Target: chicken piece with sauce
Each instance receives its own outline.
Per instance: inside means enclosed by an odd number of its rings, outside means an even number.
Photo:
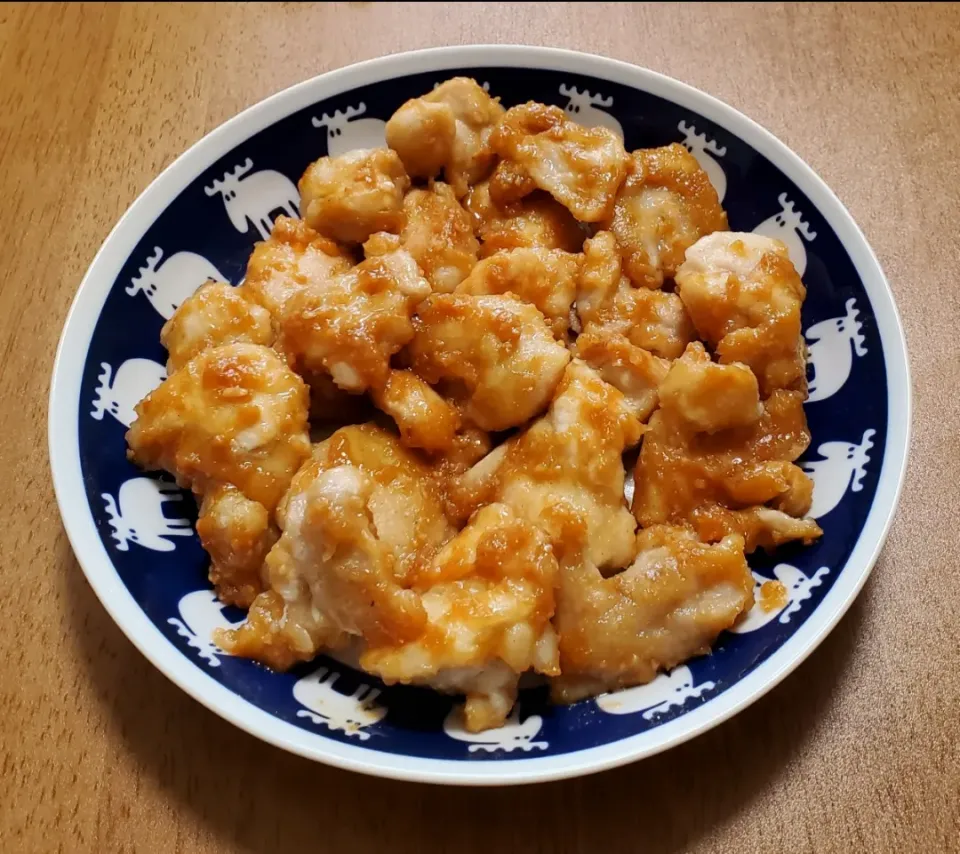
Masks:
[[[810,442],[801,393],[778,390],[761,404],[757,379],[747,365],[737,364],[724,365],[712,362],[701,344],[694,342],[673,366],[659,387],[660,407],[651,417],[635,471],[634,512],[642,527],[665,523],[692,525],[703,541],[715,541],[732,532],[744,536],[748,553],[759,547],[769,549],[795,538],[808,543],[822,534],[814,520],[800,518],[811,508],[812,482],[794,463]]]
[[[462,198],[471,186],[487,176],[494,163],[494,154],[489,145],[491,131],[504,112],[497,99],[493,98],[471,78],[458,77],[447,80],[423,96],[409,100],[398,109],[386,124],[386,142],[399,157],[409,175],[419,178],[437,178],[442,170],[444,179],[452,188],[457,198]]]
[[[560,676],[551,680],[551,698],[568,704],[592,695],[649,682],[662,670],[668,670],[695,655],[706,653],[720,632],[729,628],[753,603],[754,580],[744,556],[742,537],[732,533],[713,545],[703,543],[687,528],[662,525],[640,531],[636,538],[636,557],[626,570],[605,578],[576,545],[576,536],[568,536],[566,549],[559,557],[560,568],[554,624],[560,638]],[[575,517],[568,523],[573,530],[581,525]]]
[[[749,366],[759,379],[762,394],[765,398],[778,388],[806,392],[805,346],[801,331],[801,308],[807,292],[790,259],[785,245],[774,239],[748,233],[718,232],[701,239],[687,251],[686,260],[676,273],[677,290],[699,334],[715,351],[721,363],[741,362]]]
[[[502,159],[494,176],[491,191],[495,202],[500,203],[516,200],[538,188],[547,192],[582,222],[598,222],[612,215],[616,194],[626,174],[628,158],[620,138],[610,130],[602,127],[586,128],[569,120],[561,108],[529,102],[510,109],[504,114],[490,138],[491,147]],[[497,187],[506,183],[512,190]]]
[[[727,219],[709,179],[694,157],[679,143],[659,148],[637,150],[630,155],[626,179],[620,187],[612,211],[604,226],[614,234],[622,253],[625,273],[635,285],[659,289],[666,279],[672,278],[683,261],[686,250],[704,235],[727,228]]]

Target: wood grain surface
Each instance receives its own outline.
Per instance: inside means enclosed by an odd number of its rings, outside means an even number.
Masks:
[[[960,7],[954,5],[754,5],[496,4],[3,4],[0,8],[0,223],[8,245],[0,254],[0,476],[9,489],[2,543],[0,704],[0,852],[72,852],[517,852],[960,852],[960,540],[960,286],[956,231],[960,210]],[[798,671],[750,709],[695,741],[644,762],[581,780],[509,790],[444,789],[364,778],[287,755],[240,732],[181,693],[147,662],[115,627],[83,578],[62,529],[51,486],[46,446],[46,397],[61,324],[84,271],[113,224],[148,182],[180,152],[243,107],[302,79],[359,60],[411,48],[480,42],[527,43],[580,49],[642,64],[704,89],[761,122],[800,154],[833,188],[866,233],[890,279],[906,327],[916,395],[912,454],[900,511],[872,578],[842,623]]]

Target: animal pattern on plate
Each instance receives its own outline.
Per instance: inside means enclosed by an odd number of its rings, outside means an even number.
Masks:
[[[308,675],[298,680],[293,689],[293,696],[304,708],[297,712],[298,717],[308,719],[314,723],[363,741],[370,739],[370,734],[364,731],[384,718],[388,711],[376,703],[380,690],[362,682],[350,695],[341,693],[333,687],[342,674],[325,667],[321,667]]]
[[[291,180],[279,172],[272,170],[263,170],[252,173],[253,161],[249,157],[242,164],[224,174],[222,179],[215,180],[205,191],[208,196],[220,195],[230,220],[238,232],[247,233],[251,222],[264,241],[269,237],[273,223],[273,214],[279,212],[291,217],[299,216],[300,199],[298,190]]]
[[[718,146],[715,140],[707,138],[706,133],[698,133],[694,125],[681,120],[677,129],[684,134],[683,145],[694,157],[707,176],[714,187],[721,203],[725,197],[727,184],[726,175],[722,166],[716,158],[723,158],[727,151],[726,147]]]
[[[789,564],[778,564],[773,571],[774,578],[769,578],[754,571],[753,574],[756,584],[754,593],[756,601],[751,610],[730,631],[740,634],[756,631],[778,617],[781,624],[789,623],[791,616],[799,611],[802,603],[810,599],[814,588],[819,587],[829,572],[828,567],[820,567],[813,575],[809,577],[796,567]],[[787,598],[783,605],[768,609],[764,608],[759,598],[759,592],[762,585],[773,580],[781,582],[786,589]]]
[[[601,94],[596,92],[592,93],[585,89],[578,90],[576,86],[568,86],[561,84],[559,88],[559,93],[568,99],[564,108],[571,120],[587,127],[605,127],[615,133],[623,140],[624,135],[622,126],[616,118],[605,109],[614,105],[612,96],[605,97]]]
[[[661,673],[649,683],[598,696],[595,700],[597,707],[608,714],[621,715],[640,713],[645,720],[651,721],[675,707],[681,707],[689,700],[699,698],[716,687],[715,682],[708,680],[696,685],[690,667],[681,664],[668,673]]]
[[[366,103],[360,102],[357,107],[348,107],[343,111],[335,110],[332,116],[324,112],[320,118],[313,117],[311,121],[313,128],[327,128],[327,156],[337,156],[350,151],[359,149],[386,148],[385,131],[386,124],[384,120],[370,117],[358,118],[366,113]]]
[[[191,536],[193,532],[189,519],[171,518],[165,515],[164,506],[169,503],[182,501],[184,496],[175,484],[147,477],[134,477],[121,484],[116,500],[110,493],[103,493],[102,497],[113,533],[116,550],[127,551],[131,542],[153,551],[164,552],[174,551],[176,547],[169,537]]]
[[[229,281],[226,277],[203,256],[187,251],[178,252],[168,258],[158,267],[163,254],[161,247],[157,246],[125,290],[127,294],[134,296],[139,293],[144,293],[152,305],[164,319],[169,319],[180,305],[203,284],[208,281]]]
[[[883,462],[887,425],[886,372],[883,351],[869,299],[854,265],[832,228],[802,192],[764,157],[720,125],[685,107],[604,79],[544,70],[483,67],[424,73],[358,88],[307,106],[241,142],[197,175],[153,222],[122,265],[91,337],[79,393],[78,450],[90,511],[121,583],[169,642],[206,675],[245,700],[314,736],[399,754],[466,761],[522,761],[533,756],[561,754],[610,743],[654,729],[710,702],[771,656],[819,606],[843,571],[872,503]],[[168,482],[147,476],[125,459],[124,432],[138,400],[162,379],[165,356],[158,333],[171,308],[209,277],[239,283],[254,241],[265,235],[278,212],[295,213],[300,203],[295,184],[308,164],[322,155],[380,141],[381,125],[401,103],[457,73],[485,82],[507,107],[532,99],[579,111],[570,117],[621,129],[628,150],[685,140],[714,182],[707,157],[719,165],[726,187],[724,204],[733,230],[762,229],[787,242],[794,260],[806,260],[803,324],[811,350],[811,404],[807,409],[814,445],[802,463],[815,481],[814,512],[826,534],[816,545],[779,556],[752,555],[750,563],[758,578],[789,580],[789,606],[761,625],[723,635],[710,655],[694,659],[648,685],[564,707],[546,707],[542,689],[522,689],[519,707],[506,727],[492,733],[466,734],[450,714],[455,701],[425,689],[388,685],[323,656],[289,673],[274,673],[249,661],[213,650],[210,632],[240,618],[239,611],[219,608],[206,580],[209,562],[193,532],[194,499]]]
[[[230,655],[214,643],[213,636],[217,629],[234,629],[238,624],[227,619],[224,614],[224,605],[217,597],[212,589],[206,588],[188,593],[180,599],[177,608],[179,616],[169,618],[167,622],[176,628],[178,635],[186,640],[188,645],[194,649],[199,657],[212,667],[220,667],[219,656]]]
[[[136,418],[135,409],[136,404],[161,384],[166,377],[166,367],[149,359],[132,358],[123,362],[114,377],[112,366],[108,363],[102,363],[96,395],[92,405],[91,416],[97,420],[102,420],[107,412],[128,428]]]
[[[545,750],[550,746],[547,742],[534,740],[541,730],[543,723],[542,717],[538,715],[530,715],[521,722],[519,708],[514,710],[503,726],[477,733],[469,732],[464,728],[462,706],[454,706],[443,722],[443,730],[450,738],[468,745],[467,752],[472,753],[482,751],[486,753]]]

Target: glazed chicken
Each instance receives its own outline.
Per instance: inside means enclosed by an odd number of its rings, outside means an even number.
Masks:
[[[458,198],[464,197],[471,185],[486,177],[494,163],[494,155],[489,145],[489,138],[494,126],[504,112],[497,99],[492,98],[474,80],[460,77],[447,80],[422,97],[409,100],[396,111],[386,125],[386,142],[397,154],[410,175],[419,178],[435,178],[443,171],[444,179],[452,188]]]
[[[515,703],[520,673],[530,670],[549,675],[559,674],[557,638],[550,621],[554,611],[554,585],[558,566],[543,534],[503,504],[489,504],[478,511],[463,530],[442,548],[431,563],[419,571],[415,585],[428,619],[420,637],[400,644],[373,644],[361,657],[361,667],[387,681],[430,685],[441,692],[466,694],[465,721],[471,732],[502,725]]]
[[[511,293],[536,307],[547,320],[555,336],[560,340],[565,340],[570,324],[571,307],[576,296],[580,266],[580,255],[555,249],[533,248],[520,248],[496,253],[477,263],[469,275],[457,288],[456,293],[478,295]]]
[[[785,245],[774,239],[747,233],[719,232],[702,239],[689,249],[686,260],[677,272],[677,290],[700,336],[714,348],[721,363],[741,362],[750,367],[760,381],[762,395],[766,397],[777,389],[791,389],[806,392],[805,347],[801,331],[801,309],[806,290],[790,259]]]
[[[691,524],[703,541],[714,541],[732,532],[744,537],[748,553],[759,547],[770,549],[791,538],[811,542],[822,533],[814,521],[800,518],[810,509],[812,482],[793,461],[806,449],[810,439],[800,393],[777,390],[761,405],[757,377],[742,364],[722,365],[711,361],[701,344],[694,342],[673,366],[659,387],[660,407],[651,417],[636,468],[633,509],[642,527],[664,523]]]
[[[403,104],[385,125],[387,148],[350,151],[311,162],[299,182],[302,219],[278,215],[268,238],[255,244],[240,286],[208,281],[182,302],[160,332],[168,353],[167,378],[138,404],[127,437],[130,459],[147,469],[164,469],[198,497],[197,534],[210,559],[208,575],[220,602],[248,609],[245,621],[214,636],[224,651],[283,671],[327,651],[388,684],[411,684],[465,697],[464,720],[470,732],[500,727],[508,720],[524,678],[549,679],[552,700],[563,703],[648,682],[661,672],[704,652],[753,605],[754,580],[744,554],[822,535],[810,511],[814,484],[795,462],[811,441],[803,408],[806,392],[801,307],[806,293],[782,243],[759,235],[731,233],[714,188],[694,157],[678,144],[626,153],[621,137],[605,127],[582,127],[560,108],[529,102],[506,110],[476,81],[461,76]]]
[[[554,339],[541,314],[533,307],[511,295],[489,296],[437,295],[419,305],[415,336],[409,348],[413,369],[429,383],[445,387],[449,396],[461,403],[466,418],[481,429],[489,431],[502,430],[524,423],[546,407],[570,357],[565,347]]]
[[[593,564],[605,570],[623,567],[633,559],[635,521],[625,503],[622,453],[638,443],[642,429],[625,397],[580,360],[573,360],[566,369],[547,413],[523,432],[500,445],[465,474],[459,486],[458,499],[467,511],[493,501],[507,504],[521,516],[543,528],[555,548],[561,546],[565,521],[572,509],[586,524],[586,556]]]
[[[666,278],[672,278],[683,261],[686,250],[704,235],[727,228],[727,218],[719,203],[716,191],[694,157],[679,142],[662,148],[637,150],[630,155],[626,179],[618,191],[612,213],[605,225],[614,235],[622,252],[625,274],[639,287],[660,288]]]
[[[495,202],[508,201],[513,194],[518,198],[538,188],[547,192],[582,222],[597,222],[611,215],[615,197],[626,173],[628,158],[619,137],[607,128],[586,128],[569,120],[562,109],[531,102],[510,109],[503,115],[490,139],[491,146],[507,169],[493,178],[518,187],[514,194],[492,190]]]
[[[598,693],[650,682],[661,669],[669,669],[691,657],[707,652],[719,633],[731,626],[753,603],[754,580],[744,557],[742,537],[729,535],[714,545],[703,544],[688,528],[658,525],[637,533],[637,556],[628,569],[607,578],[571,544],[561,557],[555,623],[560,640],[560,676],[551,680],[551,696],[558,702],[569,703]]]
[[[372,234],[383,231],[397,233],[404,225],[403,198],[410,185],[410,180],[397,153],[387,149],[360,149],[334,157],[323,157],[309,166],[298,183],[303,218],[307,225],[326,237],[345,243],[362,243]]]

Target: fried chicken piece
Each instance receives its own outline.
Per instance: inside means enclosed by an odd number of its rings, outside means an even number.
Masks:
[[[471,218],[458,201],[449,185],[434,181],[429,189],[411,189],[404,198],[403,205],[406,221],[400,234],[402,246],[413,256],[435,293],[450,293],[466,277],[477,261],[479,244],[473,233]]]
[[[428,618],[420,637],[402,644],[372,645],[361,657],[361,666],[390,684],[398,682],[429,685],[443,692],[466,694],[465,720],[468,730],[475,731],[503,725],[516,699],[519,674],[531,669],[550,676],[559,673],[557,638],[550,621],[554,608],[554,584],[558,565],[542,533],[502,504],[490,504],[477,512],[465,529],[443,547],[432,562],[419,571],[415,585]]]
[[[208,348],[238,342],[266,345],[272,344],[273,336],[270,315],[267,310],[247,300],[241,290],[220,282],[210,282],[203,285],[182,303],[161,329],[160,341],[169,352],[167,364],[168,375],[174,373],[200,352]]]
[[[209,577],[221,602],[244,608],[249,607],[258,593],[263,590],[261,571],[266,557],[279,536],[266,507],[245,497],[237,488],[229,484],[219,484],[211,489],[203,496],[196,528],[202,544],[211,559]]]
[[[409,447],[433,451],[442,451],[453,448],[461,420],[458,411],[411,370],[391,370],[383,390],[374,390],[373,397],[376,405],[393,418],[399,428],[402,440]]]
[[[716,191],[694,157],[681,144],[676,143],[660,148],[637,150],[630,155],[627,176],[617,194],[612,213],[605,225],[615,236],[622,252],[625,273],[637,286],[659,289],[666,278],[672,278],[683,260],[685,251],[704,235],[727,228],[727,218],[719,202]]]
[[[510,109],[504,114],[490,138],[490,145],[517,177],[530,179],[525,183],[514,179],[513,183],[520,185],[520,195],[537,187],[547,192],[568,209],[576,219],[585,222],[599,222],[613,213],[614,199],[626,173],[628,157],[618,136],[606,128],[585,128],[567,119],[564,111],[557,107],[529,102]],[[498,204],[506,200],[503,193],[494,192],[493,197]],[[495,183],[505,181],[502,174],[494,178]]]
[[[401,644],[418,638],[428,619],[417,593],[411,589],[421,565],[427,565],[454,532],[444,514],[438,491],[428,467],[386,430],[369,424],[342,428],[314,448],[312,456],[297,473],[276,515],[283,534],[266,559],[268,590],[254,604],[255,621],[217,639],[228,650],[280,668],[313,657],[324,645],[344,643],[344,635],[361,637],[373,645]]]
[[[301,220],[279,215],[275,221],[269,239],[257,242],[249,259],[243,284],[237,289],[245,298],[262,306],[277,320],[282,316],[286,303],[292,295],[308,285],[326,283],[333,276],[348,271],[353,263],[348,254],[327,237],[323,237]]]
[[[494,203],[491,197],[490,180],[472,186],[464,201],[464,206],[471,216],[474,230],[481,241],[480,257],[485,257],[501,251],[522,248],[560,249],[569,252],[579,252],[584,239],[584,230],[567,209],[548,194],[541,191],[532,192],[520,200],[503,206]]]
[[[504,502],[524,518],[542,527],[555,548],[561,547],[565,521],[572,509],[586,524],[586,551],[589,561],[605,570],[623,567],[633,559],[636,522],[625,503],[623,452],[638,443],[643,429],[623,395],[583,362],[575,358],[568,366],[547,413],[521,433],[507,440],[474,466],[461,479],[454,497],[462,514],[493,501]]]
[[[669,362],[640,347],[635,346],[623,335],[590,327],[576,339],[574,348],[576,355],[597,372],[600,377],[623,394],[633,415],[642,423],[646,422],[658,404],[658,388],[667,375]]]
[[[809,479],[794,463],[810,442],[801,393],[777,390],[761,406],[755,378],[744,365],[721,365],[711,362],[702,345],[696,342],[674,363],[660,388],[660,408],[650,419],[635,472],[634,512],[642,527],[661,523],[692,524],[702,539],[715,540],[728,533],[738,533],[746,539],[747,551],[795,536],[807,542],[821,535],[819,527],[810,519],[788,524],[782,515],[803,516],[809,509],[813,491]]]
[[[294,473],[310,452],[307,430],[308,394],[305,384],[271,348],[247,343],[234,343],[202,351],[167,379],[136,406],[137,418],[126,435],[131,460],[148,469],[164,469],[174,475],[179,485],[202,494],[217,483],[233,484],[249,499],[272,509],[286,490]]]
[[[397,233],[404,226],[403,197],[410,185],[410,180],[397,153],[388,149],[359,149],[334,157],[323,157],[308,166],[298,184],[301,200],[301,208],[305,222],[322,235],[343,243],[362,243],[373,233],[383,231]]]
[[[471,296],[454,294],[432,296],[420,305],[415,323],[416,334],[409,348],[413,369],[431,385],[439,384],[446,396],[462,404],[465,417],[480,428],[490,431],[503,430],[523,423],[537,414],[547,405],[570,358],[565,347],[554,339],[541,314],[532,306],[511,295]]]
[[[749,366],[758,377],[763,398],[778,388],[806,391],[805,347],[801,331],[801,308],[807,292],[789,257],[786,246],[779,241],[750,233],[718,232],[701,239],[687,251],[687,259],[676,273],[677,290],[700,336],[714,348],[721,363],[741,362]]]
[[[425,95],[408,101],[397,110],[386,124],[386,142],[395,151],[412,177],[435,178],[442,172],[458,198],[464,197],[470,185],[484,178],[493,166],[494,155],[489,146],[488,139],[494,126],[504,112],[497,99],[492,98],[471,78],[457,77],[444,82]]]
[[[406,250],[396,249],[385,254],[369,257],[346,273],[341,274],[324,283],[309,285],[291,297],[281,322],[277,347],[287,356],[298,371],[310,371],[329,374],[341,389],[352,392],[362,392],[370,388],[382,388],[388,378],[391,357],[412,339],[414,332],[411,315],[418,303],[430,293],[430,286],[422,277],[415,261]]]
[[[577,288],[576,311],[582,329],[624,336],[632,344],[665,359],[676,359],[682,354],[686,345],[694,339],[695,331],[683,303],[676,294],[632,286],[626,277],[621,276],[619,250],[615,239],[610,232],[601,231],[584,243],[584,259]]]
[[[551,680],[551,699],[565,704],[603,692],[650,682],[661,669],[666,671],[693,656],[706,653],[719,633],[733,625],[738,617],[752,606],[754,581],[744,556],[742,537],[730,534],[714,545],[703,544],[689,529],[660,525],[637,533],[637,557],[629,568],[607,579],[575,550],[561,558],[555,624],[560,640],[560,664],[562,675]]]
[[[544,315],[555,337],[565,341],[569,329],[571,308],[576,295],[581,257],[577,255],[559,250],[536,248],[522,248],[498,253],[482,260],[474,267],[470,274],[456,289],[457,294],[482,295],[512,293],[524,301],[533,305]]]

